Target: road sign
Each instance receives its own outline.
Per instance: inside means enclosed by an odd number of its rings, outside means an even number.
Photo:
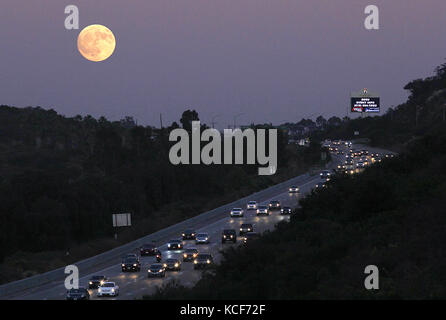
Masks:
[[[366,88],[359,92],[351,92],[351,112],[366,113],[380,113],[380,98],[378,94],[369,92]]]
[[[120,227],[127,226],[131,226],[131,214],[129,213],[123,213],[119,214],[114,214],[112,215],[113,223],[113,227]]]

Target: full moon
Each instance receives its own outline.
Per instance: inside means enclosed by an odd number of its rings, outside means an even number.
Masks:
[[[103,61],[110,57],[115,50],[116,42],[115,38],[112,32],[106,26],[100,25],[94,24],[96,25],[90,25],[84,28],[79,34],[77,42],[78,49],[82,56],[88,60],[96,62]]]

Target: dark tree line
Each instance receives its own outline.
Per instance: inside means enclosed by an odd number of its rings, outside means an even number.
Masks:
[[[90,240],[112,236],[111,213],[131,212],[134,224],[151,217],[160,209],[170,205],[193,203],[195,208],[199,208],[201,200],[217,198],[242,189],[253,191],[267,186],[273,182],[270,177],[257,177],[257,165],[207,166],[203,165],[175,166],[171,164],[168,157],[169,149],[173,143],[168,138],[170,131],[179,126],[174,122],[170,127],[162,129],[137,125],[133,119],[128,117],[120,121],[110,122],[103,117],[96,119],[90,116],[67,118],[57,114],[54,110],[45,110],[41,108],[19,108],[0,105],[0,260],[18,251],[37,252],[48,250],[62,250]],[[279,133],[279,173],[286,175],[289,161],[303,166],[313,159],[305,153],[298,157],[286,147],[287,139],[285,133]],[[198,120],[198,114],[193,110],[186,110],[179,122],[188,131],[192,120]],[[187,209],[188,216],[200,213]]]

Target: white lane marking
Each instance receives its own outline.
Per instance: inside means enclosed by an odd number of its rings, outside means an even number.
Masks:
[[[114,268],[120,270],[120,264],[116,263],[108,267],[93,273],[88,274],[80,278],[80,280],[84,280],[89,278],[93,275],[103,273]],[[211,224],[201,228],[196,231],[200,232],[204,232],[202,231],[223,223],[225,226],[228,222],[228,217],[225,217]],[[265,204],[274,199],[287,197],[286,196],[290,194],[288,192],[284,192],[279,194],[264,201],[260,202],[260,204]],[[299,187],[301,188],[309,184],[314,182],[320,178],[316,176],[316,177],[310,180],[303,184],[300,184]],[[63,285],[59,285],[52,288],[45,289],[44,292],[53,290],[58,287],[63,288]],[[128,282],[120,287],[125,287],[135,282]],[[159,248],[167,247],[167,243],[166,243],[158,247]],[[211,242],[211,246],[216,246],[218,242]],[[216,230],[212,233],[218,232],[220,230]],[[240,225],[244,221],[239,221]],[[109,278],[116,277],[117,276],[112,276]],[[116,282],[120,282],[118,278]],[[267,224],[270,221],[266,221]],[[178,252],[181,253],[181,250]],[[218,256],[218,251],[217,254]],[[48,298],[43,298],[46,299]]]

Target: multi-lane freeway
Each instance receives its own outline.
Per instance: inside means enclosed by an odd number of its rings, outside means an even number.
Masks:
[[[214,262],[218,264],[221,258],[220,250],[233,245],[243,245],[242,237],[238,236],[237,244],[221,244],[222,229],[235,229],[238,233],[241,223],[251,223],[254,227],[254,231],[259,233],[273,228],[278,222],[289,219],[289,215],[281,215],[279,211],[274,211],[268,216],[257,216],[255,210],[246,210],[247,199],[257,201],[259,205],[266,205],[272,200],[279,200],[282,206],[297,207],[299,199],[309,193],[321,180],[319,174],[314,175],[304,174],[288,181],[278,186],[242,199],[237,203],[233,203],[219,208],[211,214],[203,214],[194,219],[188,220],[189,222],[170,227],[156,234],[156,245],[162,253],[162,259],[177,258],[182,261],[183,251],[188,248],[196,248],[202,253],[211,253],[214,257]],[[147,278],[147,268],[156,261],[154,256],[147,256],[141,257],[141,272],[121,272],[121,264],[122,250],[116,250],[116,255],[101,262],[101,256],[93,257],[98,262],[86,268],[80,268],[80,286],[88,288],[88,281],[94,275],[104,275],[119,286],[119,295],[115,297],[97,297],[97,289],[88,289],[92,299],[136,299],[154,293],[157,287],[175,279],[184,285],[192,287],[200,278],[202,271],[194,269],[193,262],[183,262],[180,271],[168,271],[165,278]],[[0,297],[3,299],[13,299],[56,300],[65,299],[66,291],[63,279],[59,279],[20,290],[16,292],[12,291]],[[168,250],[167,243],[170,239],[181,239],[181,233],[187,229],[193,229],[197,232],[208,232],[211,243],[196,245],[194,240],[183,240],[184,246],[183,250]],[[229,214],[231,205],[242,207],[245,213],[243,217],[237,218],[231,218]],[[332,154],[332,161],[328,167],[333,168],[344,161],[344,155]],[[125,253],[138,253],[139,248],[136,244],[142,244],[151,238],[149,234],[146,239],[135,242],[135,246]],[[371,152],[388,153],[388,151],[358,145],[354,148],[367,149]],[[300,190],[299,194],[289,193],[288,187],[295,184]],[[339,149],[348,150],[343,144]]]

